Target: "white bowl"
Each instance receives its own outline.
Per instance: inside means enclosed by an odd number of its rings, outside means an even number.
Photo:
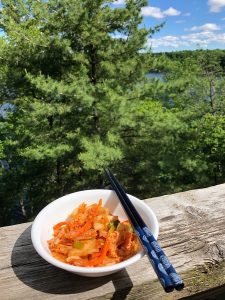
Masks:
[[[33,223],[31,233],[31,237],[34,247],[40,256],[52,265],[83,276],[96,277],[107,275],[118,271],[138,261],[144,255],[144,251],[142,250],[132,257],[122,262],[113,265],[102,267],[79,267],[64,263],[54,258],[51,254],[48,247],[47,241],[52,238],[53,226],[57,223],[65,220],[72,211],[82,203],[84,202],[89,205],[97,202],[101,197],[103,202],[103,206],[108,207],[110,212],[114,215],[118,216],[120,220],[126,220],[127,217],[114,191],[110,190],[98,189],[100,190],[85,190],[66,195],[52,202],[48,205],[38,214]],[[142,201],[133,196],[129,195],[130,199],[150,229],[156,239],[158,238],[159,227],[157,219],[153,211]]]

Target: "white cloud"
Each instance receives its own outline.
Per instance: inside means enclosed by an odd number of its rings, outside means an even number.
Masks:
[[[187,16],[187,17],[192,15],[190,14],[192,13],[187,12],[189,13],[184,13],[183,16]]]
[[[164,15],[160,8],[156,7],[146,6],[148,7],[143,7],[142,10],[142,15],[146,16],[150,16],[158,19],[163,18],[164,18]]]
[[[164,15],[171,16],[177,16],[181,14],[181,12],[177,10],[172,7],[170,7],[170,8],[164,11],[163,10]]]
[[[181,14],[181,12],[177,10],[172,7],[171,7],[166,10],[162,11],[159,7],[147,6],[142,8],[142,15],[145,16],[150,16],[158,19],[165,18],[167,16],[177,16]]]
[[[179,47],[189,47],[194,46],[207,47],[209,44],[218,43],[224,46],[225,46],[225,33],[217,33],[210,31],[201,31],[203,32],[193,33],[187,34],[179,36],[165,36],[160,38],[154,39],[156,38],[149,39],[147,45],[155,49],[162,47],[169,47],[173,49],[175,49]]]
[[[189,30],[194,31],[215,31],[220,30],[220,28],[217,24],[211,23],[207,23],[201,26],[194,26]]]
[[[166,47],[177,48],[182,45],[185,46],[185,42],[180,40],[180,38],[176,36],[163,36],[165,37],[154,39],[155,38],[149,39],[147,44],[153,48]]]
[[[225,0],[208,0],[208,4],[210,8],[210,12],[216,12],[216,13],[221,11],[224,6],[225,8]]]

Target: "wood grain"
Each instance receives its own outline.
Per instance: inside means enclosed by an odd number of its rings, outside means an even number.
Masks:
[[[160,225],[159,241],[172,262],[184,279],[186,287],[182,292],[164,293],[146,257],[140,261],[121,272],[100,278],[87,278],[74,275],[52,266],[39,257],[32,245],[30,235],[31,223],[0,228],[0,300],[11,299],[75,299],[79,300],[92,299],[100,300],[111,299],[115,300],[128,299],[225,299],[225,256],[225,184],[213,187],[154,198],[145,200],[157,215]]]

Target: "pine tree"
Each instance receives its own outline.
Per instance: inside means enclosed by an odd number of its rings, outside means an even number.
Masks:
[[[2,0],[0,27],[4,34],[1,38],[1,102],[11,104],[11,110],[1,120],[1,160],[8,164],[8,168],[3,167],[2,171],[0,187],[6,219],[10,219],[12,203],[18,203],[25,220],[39,211],[46,203],[59,196],[83,188],[102,187],[102,171],[105,166],[112,164],[118,167],[120,161],[126,157],[127,145],[132,141],[128,137],[133,135],[137,129],[135,112],[141,101],[148,97],[148,93],[143,97],[143,88],[146,83],[147,65],[143,54],[146,38],[159,28],[147,29],[142,26],[141,8],[148,3],[144,0],[127,0],[124,7],[116,7],[112,1],[106,2],[102,0],[52,0],[48,1],[16,0]]]

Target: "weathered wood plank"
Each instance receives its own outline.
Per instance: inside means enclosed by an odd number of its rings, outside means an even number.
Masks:
[[[186,287],[182,292],[174,292],[170,294],[165,294],[157,280],[153,271],[146,258],[123,271],[103,278],[87,278],[77,276],[51,266],[39,257],[32,246],[30,236],[31,223],[0,228],[0,281],[1,299],[51,299],[55,298],[70,299],[118,299],[180,299],[186,297],[193,299],[216,299],[220,299],[218,295],[225,292],[225,210],[225,184],[213,187],[145,200],[155,212],[160,222],[160,230],[159,241],[175,266],[183,275]]]

